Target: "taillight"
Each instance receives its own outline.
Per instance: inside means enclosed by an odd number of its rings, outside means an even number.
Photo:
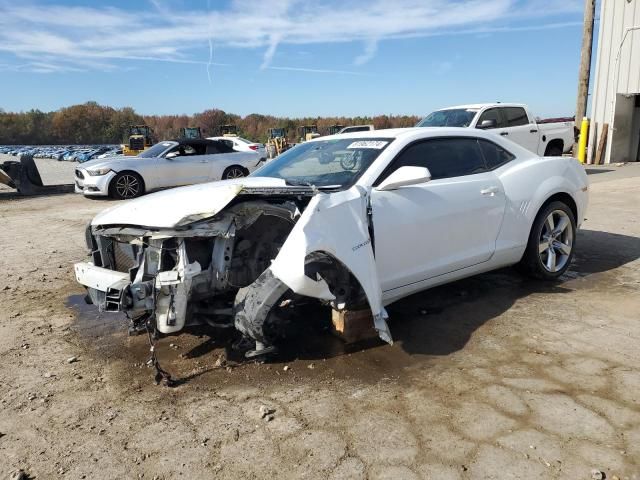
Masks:
[[[249,148],[254,151],[257,151],[258,150],[258,146],[256,145],[249,145]]]

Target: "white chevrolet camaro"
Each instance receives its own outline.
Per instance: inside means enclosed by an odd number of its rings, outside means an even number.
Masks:
[[[576,232],[584,218],[588,200],[588,179],[577,159],[562,157],[541,157],[497,135],[485,131],[454,128],[417,128],[371,131],[320,138],[299,145],[259,169],[249,177],[169,190],[114,207],[96,216],[86,231],[91,261],[75,264],[77,280],[87,287],[91,301],[104,311],[126,311],[136,324],[150,327],[162,334],[179,332],[185,325],[204,323],[233,326],[256,345],[246,355],[251,356],[275,351],[286,312],[312,297],[338,311],[370,308],[374,326],[383,340],[392,342],[385,306],[399,299],[434,286],[510,265],[519,265],[524,272],[539,279],[555,280],[567,270],[574,255]]]
[[[93,160],[79,165],[75,171],[75,192],[90,196],[108,196],[118,199],[134,198],[146,193],[166,188],[247,176],[266,160],[266,156],[254,151],[244,152],[237,152],[220,141],[204,139],[182,139],[173,141],[163,141],[136,156],[122,156]]]

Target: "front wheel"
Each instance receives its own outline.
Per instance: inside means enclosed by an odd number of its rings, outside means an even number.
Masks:
[[[549,204],[539,212],[534,222],[524,256],[520,263],[520,267],[528,274],[533,277],[544,280],[554,280],[563,275],[568,268],[573,257],[576,233],[576,224],[574,215],[570,208],[563,202],[556,201]]]
[[[222,180],[239,178],[247,176],[248,172],[243,168],[239,166],[235,165],[233,166],[227,167],[224,171],[222,175]]]
[[[143,180],[137,173],[131,172],[119,172],[113,179],[110,184],[110,197],[121,200],[135,198],[141,195],[144,191]]]

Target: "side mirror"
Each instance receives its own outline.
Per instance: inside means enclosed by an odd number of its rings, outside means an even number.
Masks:
[[[403,166],[396,170],[385,179],[380,184],[377,188],[378,191],[388,191],[395,190],[401,187],[425,183],[431,180],[431,175],[427,167]]]
[[[167,159],[172,159],[179,156],[179,152],[175,151],[174,152],[170,152],[164,157]]]
[[[475,128],[480,129],[492,129],[497,127],[497,121],[494,119],[486,119],[488,120],[484,120]]]

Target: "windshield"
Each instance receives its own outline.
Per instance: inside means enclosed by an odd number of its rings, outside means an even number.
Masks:
[[[365,138],[357,139],[349,138],[318,141],[303,143],[287,151],[254,172],[251,176],[279,178],[284,179],[289,185],[311,185],[323,187],[348,188],[355,183],[381,153],[394,140],[390,138]]]
[[[454,127],[469,127],[478,110],[470,109],[450,109],[446,110],[434,111],[416,125],[418,127],[443,127],[447,126]]]
[[[137,157],[146,158],[151,158],[158,157],[169,147],[177,145],[177,143],[173,142],[162,142],[153,146],[137,155]]]

